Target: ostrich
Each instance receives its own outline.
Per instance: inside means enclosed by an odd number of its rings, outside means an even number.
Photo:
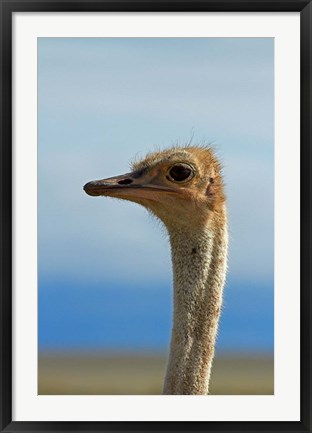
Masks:
[[[164,383],[163,394],[170,395],[207,395],[208,390],[216,336],[222,301],[222,296],[227,264],[227,246],[228,242],[225,198],[220,165],[213,152],[209,147],[201,146],[173,147],[163,151],[148,154],[144,160],[133,163],[131,172],[115,177],[88,182],[83,188],[89,196],[107,196],[131,201],[142,205],[159,218],[166,226],[170,240],[173,271],[174,299],[173,323],[170,346],[170,351]]]

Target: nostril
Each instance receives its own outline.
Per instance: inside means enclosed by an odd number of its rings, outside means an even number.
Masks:
[[[118,184],[123,185],[127,185],[132,183],[134,181],[131,179],[125,179],[118,181]]]

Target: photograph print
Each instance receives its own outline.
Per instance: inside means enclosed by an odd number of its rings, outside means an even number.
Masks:
[[[38,395],[274,395],[274,38],[87,38],[39,37],[38,46]]]

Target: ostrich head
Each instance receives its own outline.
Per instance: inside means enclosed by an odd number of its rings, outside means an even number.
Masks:
[[[222,292],[225,280],[227,253],[227,225],[225,201],[220,166],[211,149],[207,147],[188,146],[173,148],[159,152],[154,152],[141,161],[133,164],[131,172],[118,176],[90,182],[84,186],[85,192],[92,196],[109,196],[135,202],[142,205],[158,217],[167,227],[171,245],[174,287],[174,315],[169,358],[164,386],[164,394],[190,394],[203,395],[208,393],[208,388],[216,335],[222,300]]]
[[[92,196],[107,196],[131,201],[142,205],[162,220],[168,229],[207,223],[211,214],[223,204],[225,199],[223,189],[220,165],[209,147],[185,146],[187,147],[174,147],[170,149],[149,154],[142,160],[133,164],[131,172],[114,177],[89,182],[84,187],[85,192]]]

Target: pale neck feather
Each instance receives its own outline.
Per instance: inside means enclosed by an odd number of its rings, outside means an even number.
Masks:
[[[227,231],[225,209],[219,215],[218,222],[212,220],[200,229],[193,227],[186,229],[169,229],[172,257],[174,284],[174,306],[173,325],[170,348],[170,353],[164,387],[164,394],[204,395],[208,393],[210,374],[214,353],[214,348],[222,301],[222,293],[225,280],[227,256]]]

